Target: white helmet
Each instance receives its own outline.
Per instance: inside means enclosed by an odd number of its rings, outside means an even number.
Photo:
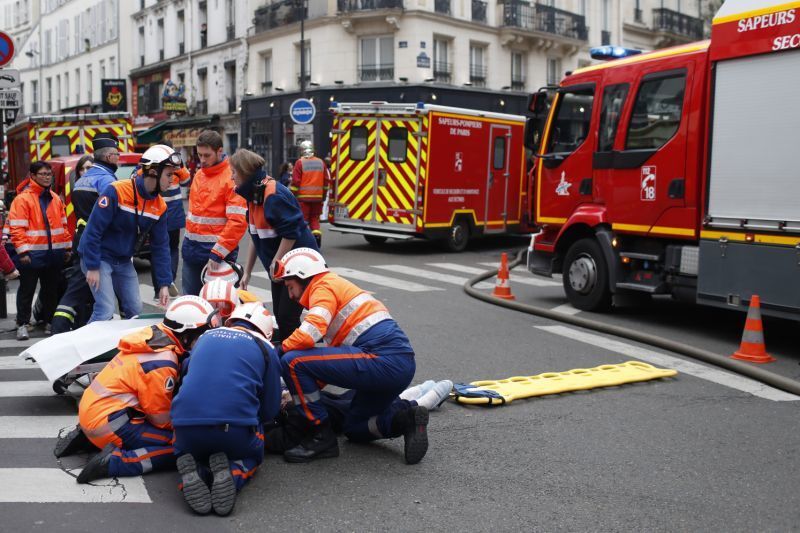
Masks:
[[[232,282],[224,279],[213,279],[202,287],[199,296],[211,304],[219,313],[223,320],[229,317],[238,303],[238,299],[236,290]]]
[[[217,312],[211,304],[202,298],[192,295],[187,295],[175,299],[168,307],[165,314],[163,322],[164,326],[176,333],[180,333],[191,330],[212,327],[216,327],[218,324]]]
[[[223,261],[219,263],[213,262],[210,269],[207,264],[201,272],[201,277],[204,283],[208,283],[215,280],[223,280],[232,283],[234,287],[237,287],[241,279],[243,271],[241,266],[234,262]]]
[[[182,161],[180,155],[173,149],[165,145],[159,145],[150,146],[141,156],[139,163],[142,167],[163,166],[170,166],[178,168],[182,165]]]
[[[274,319],[270,312],[259,302],[249,302],[238,305],[227,319],[224,325],[229,326],[235,321],[239,320],[244,321],[254,326],[267,340],[271,340],[275,323]]]
[[[307,279],[321,273],[328,272],[329,270],[322,255],[315,250],[305,247],[295,249],[291,250],[284,255],[277,266],[275,274],[275,279],[284,279],[294,277],[301,279]]]
[[[299,145],[303,156],[314,156],[314,149],[312,141],[308,140],[304,140]]]

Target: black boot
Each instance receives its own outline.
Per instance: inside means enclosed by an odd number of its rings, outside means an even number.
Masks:
[[[309,462],[315,459],[324,458],[337,457],[339,453],[338,440],[330,425],[329,421],[325,420],[318,426],[314,429],[314,433],[310,436],[306,438],[299,444],[284,452],[284,458],[287,462],[294,463],[302,463]]]
[[[76,425],[68,434],[58,439],[54,452],[55,457],[60,458],[84,451],[92,451],[97,449],[86,436],[81,429],[80,425]]]
[[[281,455],[288,450],[295,447],[303,441],[304,437],[310,433],[313,429],[309,424],[305,416],[298,411],[292,406],[286,409],[281,411],[271,428],[264,427],[265,452],[271,454],[276,454]]]
[[[422,460],[426,453],[428,448],[427,426],[429,419],[428,409],[423,406],[414,406],[394,414],[391,423],[391,435],[396,436],[403,435],[404,439],[404,456],[407,464],[415,464]]]
[[[181,476],[182,490],[183,496],[186,502],[193,511],[202,515],[208,514],[212,509],[211,491],[199,472],[195,461],[192,455],[188,454],[184,454],[177,458],[177,468]]]
[[[87,463],[77,478],[78,483],[84,484],[94,480],[109,477],[109,464],[112,453],[116,447],[112,444],[108,444]]]
[[[226,516],[230,514],[234,507],[237,493],[235,483],[230,468],[229,460],[224,452],[220,452],[214,454],[209,457],[209,465],[213,475],[213,481],[211,489],[211,500],[215,513],[221,516]]]

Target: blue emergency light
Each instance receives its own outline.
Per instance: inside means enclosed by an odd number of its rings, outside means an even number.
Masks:
[[[618,59],[628,57],[642,53],[642,51],[618,46],[602,46],[598,47],[594,47],[590,49],[590,55],[592,59],[603,60],[607,60]]]

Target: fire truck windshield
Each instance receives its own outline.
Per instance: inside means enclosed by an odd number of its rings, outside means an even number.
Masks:
[[[555,114],[550,127],[547,147],[545,151],[548,154],[558,154],[562,155],[571,153],[579,147],[588,137],[594,97],[594,87],[584,86],[576,90],[562,89],[557,100]]]

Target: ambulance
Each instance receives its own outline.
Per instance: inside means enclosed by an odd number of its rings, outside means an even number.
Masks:
[[[332,189],[329,205],[329,221],[334,231],[363,235],[370,244],[380,244],[390,238],[402,240],[420,238],[442,241],[448,250],[456,252],[464,250],[470,238],[478,235],[529,232],[528,207],[529,194],[523,143],[525,117],[435,105],[370,102],[366,103],[332,103],[334,118],[331,140],[331,159]]]
[[[134,152],[134,139],[130,114],[124,113],[108,113],[30,116],[17,123],[8,130],[7,139],[9,166],[8,172],[9,180],[5,188],[8,200],[18,186],[27,176],[30,163],[41,160],[50,160],[54,158],[92,153],[92,140],[98,135],[116,137],[120,142],[120,150],[124,152]]]
[[[584,310],[605,310],[621,297],[632,295],[670,295],[674,298],[729,309],[746,310],[755,294],[759,296],[764,314],[800,319],[800,27],[800,1],[727,0],[713,19],[711,40],[632,56],[582,68],[566,76],[557,88],[542,90],[532,96],[527,136],[536,152],[534,220],[542,229],[534,238],[528,253],[528,270],[541,275],[563,274],[563,287],[572,306]]]

